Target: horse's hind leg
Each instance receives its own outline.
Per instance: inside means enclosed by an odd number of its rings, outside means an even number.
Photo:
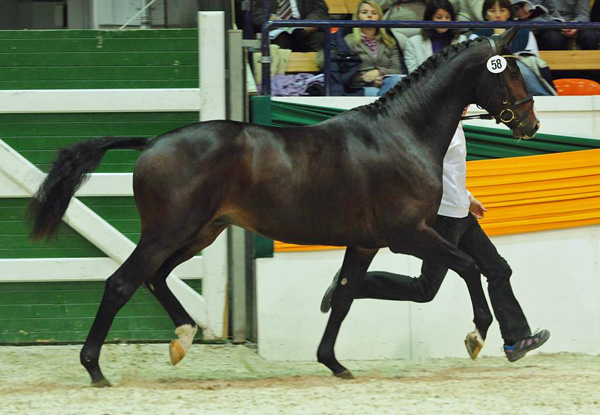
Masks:
[[[169,353],[171,362],[174,366],[185,356],[191,345],[197,330],[196,324],[192,318],[172,292],[165,281],[174,268],[194,256],[200,251],[210,245],[222,231],[226,228],[226,224],[219,224],[213,223],[208,225],[190,242],[178,250],[168,258],[153,277],[145,283],[149,290],[161,304],[172,320],[176,328],[175,333],[178,337],[178,339],[171,341],[169,347]]]
[[[348,247],[346,252],[335,292],[331,300],[332,307],[330,316],[322,339],[318,348],[317,355],[318,361],[326,366],[332,371],[335,376],[349,379],[353,378],[352,374],[343,366],[339,363],[335,357],[334,348],[341,324],[348,312],[359,287],[360,283],[377,251],[358,248]]]
[[[142,235],[140,242],[128,259],[122,264],[112,276],[107,279],[103,296],[96,316],[80,354],[81,362],[91,376],[93,386],[111,386],[101,371],[98,362],[101,348],[117,313],[129,300],[140,285],[154,275],[165,261],[172,253],[172,249],[158,238],[150,240]]]

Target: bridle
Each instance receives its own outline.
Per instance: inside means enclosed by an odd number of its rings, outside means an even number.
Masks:
[[[502,73],[497,73],[502,90],[503,99],[502,101],[503,107],[499,114],[494,115],[489,113],[480,115],[466,116],[462,117],[463,120],[468,119],[473,119],[477,118],[482,119],[495,119],[497,124],[502,123],[511,129],[516,123],[518,127],[523,123],[523,119],[527,117],[531,109],[526,112],[521,118],[517,118],[515,112],[516,108],[534,100],[531,95],[519,100],[514,101],[514,98],[510,92],[506,87]],[[494,37],[488,37],[492,50],[492,56],[498,55]],[[502,57],[516,59],[516,55],[502,55]],[[486,108],[492,99],[491,93],[486,106]]]

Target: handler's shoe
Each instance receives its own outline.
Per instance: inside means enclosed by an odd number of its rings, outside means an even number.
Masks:
[[[325,292],[321,302],[320,309],[321,312],[326,313],[331,309],[331,300],[339,279],[341,268],[335,275],[330,286],[329,286]]]
[[[516,342],[514,345],[510,346],[504,345],[503,347],[507,358],[510,362],[514,362],[520,359],[525,356],[528,352],[537,348],[541,346],[548,340],[550,336],[550,332],[547,330],[541,330],[532,335],[521,340]]]

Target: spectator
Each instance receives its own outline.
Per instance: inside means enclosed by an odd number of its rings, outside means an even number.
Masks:
[[[385,13],[382,20],[421,20],[426,6],[426,0],[375,0]],[[398,42],[398,44],[403,52],[405,48],[407,39],[412,36],[419,34],[421,29],[417,28],[394,28],[390,30]]]
[[[517,55],[517,64],[528,88],[530,94],[538,96],[556,95],[555,91],[552,85],[552,80],[551,75],[546,63],[539,58],[539,52],[535,38],[532,32],[528,29],[520,29],[514,38],[510,45],[511,50]],[[482,14],[485,20],[504,22],[511,20],[513,16],[513,10],[511,6],[510,0],[485,0],[482,9]],[[475,31],[474,36],[490,36],[504,32],[505,29],[480,29]]]
[[[559,33],[563,36],[557,42],[557,46],[562,46],[558,49],[568,49],[568,43],[569,39],[574,38],[578,47],[584,50],[593,50],[598,49],[598,43],[599,39],[597,30],[591,29],[585,29],[581,30],[575,29],[562,29]],[[561,0],[558,4],[558,11],[564,20],[570,22],[590,22],[590,5],[589,0]]]
[[[344,39],[350,51],[356,52],[361,61],[360,69],[354,76],[351,82],[353,88],[363,87],[365,96],[381,96],[386,92],[402,78],[402,72],[400,60],[400,53],[395,40],[385,29],[368,27],[366,28],[354,28],[350,34],[346,35]],[[370,21],[378,21],[382,19],[383,13],[376,0],[364,0],[359,2],[353,16],[353,20]]]
[[[545,14],[534,18],[532,14],[534,10],[527,4],[532,0],[513,0],[513,4],[519,19],[524,20],[526,19],[534,21],[555,21],[590,22],[590,13],[589,0],[562,0],[555,3],[554,0],[545,0],[538,4],[542,6],[549,12]],[[535,33],[540,49],[547,50],[562,50],[569,49],[569,40],[573,38],[581,49],[598,49],[598,35],[596,30],[558,29],[546,29],[537,31]]]
[[[484,20],[482,15],[483,1],[485,0],[458,0],[457,15],[457,21],[480,21]]]
[[[446,46],[466,40],[465,36],[459,34],[457,30],[444,28],[422,28],[420,34],[410,38],[407,43],[405,51],[405,63],[409,72],[413,71],[430,56],[438,52]],[[456,17],[454,9],[451,3],[447,0],[432,0],[427,6],[424,12],[423,20],[428,21],[454,21]]]
[[[319,20],[324,20],[329,19],[328,8],[324,0],[271,0],[270,20],[291,20],[296,19]],[[272,42],[282,48],[300,52],[313,51],[317,51],[322,48],[323,40],[323,33],[316,28],[312,27],[305,28],[276,29],[271,32]],[[253,22],[259,31],[265,20],[265,15],[263,7],[263,0],[253,0]]]

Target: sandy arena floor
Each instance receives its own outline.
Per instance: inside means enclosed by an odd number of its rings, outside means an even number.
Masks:
[[[314,415],[337,414],[445,414],[544,414],[600,414],[600,357],[574,354],[535,354],[512,364],[501,358],[427,360],[421,363],[405,361],[343,362],[358,378],[352,381],[344,381],[331,377],[326,369],[317,363],[268,362],[259,357],[255,351],[244,346],[220,345],[194,345],[186,358],[176,368],[169,365],[167,344],[104,346],[100,362],[105,374],[114,384],[113,388],[99,389],[89,387],[88,375],[78,362],[80,346],[0,347],[0,415],[119,415],[132,414],[155,415],[262,414],[309,414]]]

